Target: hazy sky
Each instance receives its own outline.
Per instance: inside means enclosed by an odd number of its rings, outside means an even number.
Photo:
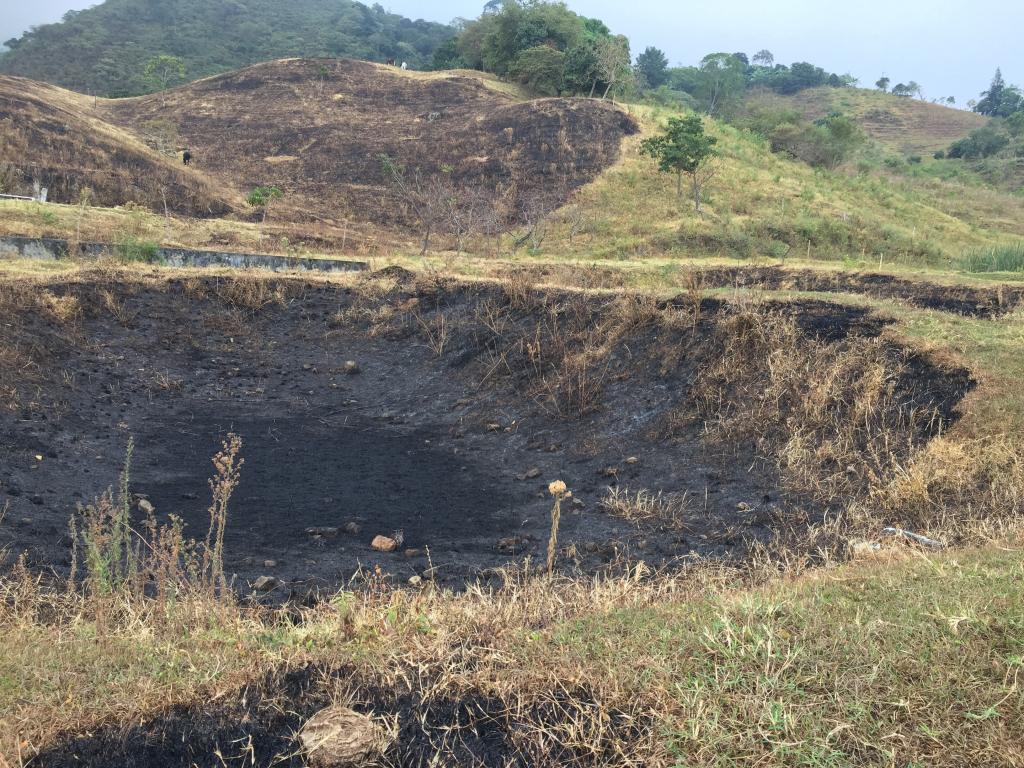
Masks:
[[[672,63],[692,64],[708,52],[772,50],[779,62],[806,60],[838,73],[851,73],[869,87],[884,73],[896,81],[917,80],[929,98],[954,94],[961,105],[986,87],[996,67],[1001,66],[1007,81],[1024,86],[1024,45],[1020,39],[1024,25],[1024,2],[1017,0],[868,0],[842,3],[826,0],[727,0],[683,2],[668,0],[569,0],[569,6],[581,14],[603,18],[615,32],[628,35],[636,53],[651,44],[664,50]],[[66,10],[94,5],[97,0],[0,0],[0,41],[16,35],[31,25],[57,21]],[[457,17],[476,17],[486,0],[382,0],[381,4],[395,13],[445,22]]]

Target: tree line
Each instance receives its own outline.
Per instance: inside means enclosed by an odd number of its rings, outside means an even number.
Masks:
[[[267,60],[289,57],[341,57],[383,62],[391,58],[417,68],[428,67],[435,50],[452,34],[451,26],[410,19],[386,12],[380,4],[368,6],[353,0],[248,0],[244,3],[222,0],[108,0],[100,5],[78,12],[69,12],[60,23],[37,27],[5,43],[8,51],[0,55],[0,72],[46,81],[81,92],[105,96],[130,96],[151,92],[159,87],[229,71]],[[169,80],[146,71],[147,63],[160,56],[172,57],[182,62],[183,72],[179,77],[176,64]]]

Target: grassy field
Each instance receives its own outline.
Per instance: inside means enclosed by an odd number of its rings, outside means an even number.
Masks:
[[[394,687],[412,673],[436,695],[481,695],[505,702],[527,742],[548,750],[571,749],[582,756],[579,764],[693,766],[785,765],[790,766],[1018,766],[1024,763],[1024,564],[1018,544],[1012,547],[925,557],[894,548],[842,567],[750,586],[729,586],[730,575],[708,569],[677,579],[626,578],[589,584],[535,581],[494,593],[348,594],[307,615],[301,624],[200,602],[181,605],[170,620],[145,615],[146,607],[63,601],[58,622],[39,620],[30,586],[5,581],[6,606],[0,614],[0,734],[0,748],[14,766],[66,729],[75,733],[151,717],[177,703],[230,701],[246,683],[307,666],[350,670],[336,696],[341,700],[377,686]],[[567,717],[559,723],[529,718],[533,706],[556,700]],[[631,721],[628,737],[616,731],[613,719]]]

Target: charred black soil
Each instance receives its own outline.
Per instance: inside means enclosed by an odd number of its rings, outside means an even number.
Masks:
[[[1017,308],[1024,299],[1024,288],[1004,285],[984,287],[945,285],[906,279],[887,274],[838,272],[805,269],[797,270],[774,267],[705,268],[700,274],[703,287],[744,287],[777,290],[862,294],[876,298],[897,299],[918,307],[962,315],[989,318],[1005,314]]]
[[[273,597],[303,599],[377,566],[400,582],[424,573],[454,587],[523,558],[542,559],[549,526],[548,482],[563,479],[575,495],[562,521],[560,564],[566,572],[593,572],[635,558],[663,567],[693,555],[738,558],[779,526],[825,514],[830,494],[811,493],[805,476],[818,477],[835,493],[856,495],[902,454],[956,419],[958,403],[972,385],[969,374],[886,340],[883,320],[862,309],[809,301],[738,307],[718,300],[668,302],[534,291],[528,284],[468,285],[391,269],[347,285],[249,277],[111,281],[99,273],[72,282],[19,284],[2,295],[21,376],[0,371],[0,387],[10,408],[0,413],[0,507],[10,504],[0,540],[14,554],[27,552],[29,564],[68,572],[68,521],[76,509],[116,482],[130,435],[136,440],[131,489],[154,504],[159,516],[182,516],[192,537],[203,538],[208,524],[210,458],[228,432],[242,436],[245,463],[228,522],[226,567],[242,589],[264,574],[279,580]],[[867,431],[844,393],[828,392],[828,423],[801,427],[827,447],[798,483],[784,459],[785,430],[810,417],[792,402],[814,371],[835,361],[851,394],[878,380],[878,413]],[[649,516],[602,503],[615,488],[621,502],[642,490],[664,495]],[[783,391],[766,361],[777,354],[803,362]],[[397,553],[376,553],[369,543],[377,534],[405,540]],[[902,441],[883,458],[871,446],[884,434]]]

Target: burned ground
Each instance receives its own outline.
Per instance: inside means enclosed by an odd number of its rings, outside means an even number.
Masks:
[[[356,670],[308,667],[280,675],[271,675],[209,707],[177,707],[141,725],[107,727],[87,735],[68,738],[30,763],[49,768],[88,765],[117,765],[126,768],[170,768],[174,766],[218,766],[230,763],[305,767],[305,759],[295,748],[294,735],[308,718],[331,703],[331,689],[339,683],[352,688]],[[524,711],[516,711],[512,703],[477,692],[467,692],[459,698],[430,694],[428,684],[410,692],[367,681],[355,702],[356,710],[384,718],[396,718],[399,726],[394,743],[378,765],[418,768],[436,765],[436,755],[443,754],[453,765],[522,768],[529,766],[604,766],[617,757],[610,740],[604,753],[597,744],[588,752],[552,748],[536,743],[529,732],[541,724],[555,724],[568,718],[587,717],[586,707],[595,703],[586,690],[554,691]],[[650,728],[650,723],[640,722],[611,711],[609,732],[620,739]]]
[[[199,82],[163,95],[106,103],[102,112],[112,122],[128,128],[161,118],[172,121],[201,168],[243,191],[259,185],[277,185],[287,193],[279,215],[313,216],[407,226],[415,223],[403,200],[389,199],[379,155],[386,155],[410,171],[417,169],[427,178],[443,176],[460,189],[476,189],[512,214],[525,201],[543,197],[548,208],[556,207],[577,187],[585,184],[618,158],[621,138],[638,130],[633,120],[616,106],[589,99],[547,99],[521,103],[493,90],[474,78],[456,75],[424,78],[383,66],[349,60],[294,60],[267,63]],[[254,101],[261,105],[258,116],[250,112]]]
[[[76,508],[115,483],[130,436],[136,440],[131,489],[153,502],[161,516],[179,514],[197,539],[207,531],[209,458],[229,431],[244,438],[243,480],[232,502],[225,563],[242,588],[262,574],[279,579],[278,599],[332,589],[377,566],[400,581],[424,573],[455,586],[527,557],[542,558],[548,530],[548,482],[561,478],[576,495],[562,522],[562,569],[589,572],[639,558],[661,567],[693,555],[741,559],[752,543],[769,539],[778,526],[820,517],[835,503],[864,494],[910,451],[956,420],[959,401],[973,384],[967,371],[936,362],[885,338],[884,321],[860,309],[810,303],[735,305],[718,300],[659,302],[636,295],[617,298],[537,291],[524,281],[472,286],[393,269],[348,285],[245,277],[109,280],[100,272],[71,282],[18,284],[1,294],[11,331],[8,357],[0,357],[0,389],[8,407],[0,417],[0,506],[10,503],[0,543],[32,564],[68,572],[67,522]],[[372,537],[402,531],[408,553],[380,554],[369,547]],[[817,453],[796,456],[792,434]]]
[[[130,201],[161,212],[166,210],[183,215],[205,217],[226,215],[233,207],[230,194],[218,193],[205,177],[181,165],[177,159],[160,155],[131,134],[97,119],[92,109],[92,99],[20,78],[0,77],[0,165],[13,169],[15,176],[9,194],[31,195],[33,180],[49,190],[48,199],[55,202],[78,203],[85,190],[89,191],[87,199],[92,205],[107,206],[122,205]]]
[[[858,273],[804,269],[800,270],[775,267],[738,267],[734,268],[707,268],[699,273],[702,286],[706,288],[732,287],[860,294],[876,298],[897,299],[915,306],[963,315],[990,318],[1010,312],[1017,308],[1024,298],[1024,288],[1004,285],[988,287],[927,283],[880,273]]]
[[[161,213],[166,209],[191,216],[260,215],[245,206],[243,197],[256,186],[278,186],[286,195],[275,207],[275,220],[414,228],[417,219],[401,200],[389,198],[381,154],[428,179],[442,178],[456,189],[486,199],[488,211],[500,210],[504,227],[528,204],[551,210],[565,201],[574,189],[589,182],[618,158],[622,138],[638,130],[634,120],[619,108],[595,99],[515,100],[466,75],[427,76],[357,61],[296,59],[263,64],[152,96],[114,101],[98,100],[18,78],[0,77],[0,125],[8,125],[0,142],[0,162],[16,170],[25,179],[38,178],[50,187],[51,201],[75,203],[86,186],[92,191],[92,203],[108,206],[134,202]],[[185,169],[177,153],[188,146],[194,163]]]

